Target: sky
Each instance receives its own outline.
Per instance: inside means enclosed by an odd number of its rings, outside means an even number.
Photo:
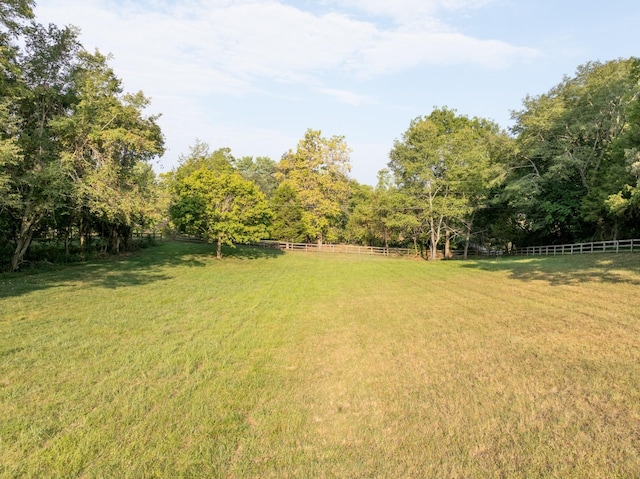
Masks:
[[[434,108],[448,106],[460,114],[491,119],[507,130],[512,125],[510,112],[521,109],[524,97],[544,94],[589,61],[606,61],[640,55],[640,2],[633,0],[379,0],[37,0],[36,19],[41,24],[73,25],[81,29],[80,40],[86,49],[113,55],[110,63],[128,93],[142,90],[152,100],[147,114],[162,114],[159,123],[165,136],[167,152],[153,165],[157,173],[174,169],[198,139],[214,149],[229,147],[235,157],[268,156],[277,162],[288,150],[294,150],[308,129],[321,130],[324,137],[343,136],[351,151],[351,176],[361,183],[375,185],[378,172],[387,166],[389,151],[415,118],[429,115]]]

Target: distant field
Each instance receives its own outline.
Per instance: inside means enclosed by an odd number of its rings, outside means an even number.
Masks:
[[[428,263],[424,261],[357,256],[275,252],[240,249],[218,262],[207,245],[167,243],[116,261],[94,262],[30,274],[0,275],[0,477],[223,477],[236,478],[387,477],[391,478],[582,477],[589,478],[640,477],[640,255],[616,254]]]

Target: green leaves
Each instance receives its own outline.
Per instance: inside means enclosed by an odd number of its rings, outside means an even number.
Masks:
[[[633,132],[637,121],[633,119],[640,87],[634,59],[603,63],[593,62],[580,66],[574,77],[568,77],[546,94],[527,98],[524,103],[525,109],[514,114],[516,124],[513,131],[518,134],[518,156],[509,182],[511,191],[521,190],[524,183],[531,183],[524,189],[530,193],[525,197],[516,195],[510,204],[517,207],[531,230],[538,231],[540,235],[536,240],[543,242],[588,240],[594,236],[613,237],[620,231],[620,216],[613,211],[621,212],[625,186],[631,184],[625,172],[625,150],[638,145],[638,137]]]
[[[271,217],[271,211],[264,195],[254,183],[244,179],[238,172],[220,172],[202,167],[174,184],[176,199],[170,210],[173,221],[179,230],[188,234],[200,236],[211,242],[218,242],[218,256],[221,257],[221,244],[247,243],[255,242],[267,237],[267,230]]]
[[[349,158],[350,150],[342,136],[327,138],[321,137],[321,132],[309,129],[299,143],[295,152],[291,150],[284,155],[279,163],[276,177],[281,184],[286,184],[296,192],[298,200],[304,209],[303,218],[308,236],[322,242],[330,233],[331,227],[339,222],[350,194],[348,175],[350,168]]]
[[[3,135],[0,140],[0,219],[14,234],[10,240],[15,244],[15,252],[10,262],[10,269],[17,269],[36,229],[49,228],[51,232],[65,235],[67,242],[72,225],[77,222],[78,234],[82,242],[87,229],[97,226],[110,237],[108,249],[118,250],[121,239],[126,243],[134,226],[143,226],[147,222],[155,176],[147,162],[163,152],[163,137],[154,117],[145,117],[142,113],[149,103],[142,93],[122,94],[121,83],[107,63],[108,58],[97,52],[93,54],[84,51],[78,40],[79,31],[72,27],[44,26],[33,24],[22,30],[22,47],[6,50],[12,54],[3,63],[5,75],[0,81],[4,95],[0,104],[0,124]],[[14,1],[0,7],[0,19],[6,12],[25,12],[32,2]]]
[[[444,108],[434,110],[429,116],[413,120],[401,140],[396,141],[390,155],[389,167],[396,179],[397,184],[409,200],[406,205],[411,205],[411,209],[420,226],[420,230],[426,234],[430,242],[431,253],[430,258],[435,259],[437,247],[445,230],[454,231],[456,226],[472,216],[475,209],[481,208],[490,188],[504,176],[501,160],[509,140],[494,123],[487,120],[456,115],[455,111]]]
[[[33,8],[35,5],[35,0],[3,0],[0,4],[0,25],[4,26],[8,31],[9,34],[15,34],[17,30],[19,30],[22,21],[33,18]],[[0,31],[0,35],[4,35],[4,31]]]
[[[306,238],[306,227],[303,220],[304,216],[304,208],[297,195],[296,191],[287,183],[283,183],[276,188],[270,202],[274,217],[270,227],[271,237],[288,242],[303,242]]]

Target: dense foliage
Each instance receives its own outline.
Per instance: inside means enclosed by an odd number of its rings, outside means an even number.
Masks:
[[[271,212],[265,195],[253,181],[244,178],[232,164],[233,160],[226,148],[209,154],[207,145],[199,142],[192,150],[191,157],[184,158],[179,168],[166,177],[174,198],[169,210],[175,226],[180,232],[217,243],[217,257],[222,259],[222,245],[226,244],[232,246],[236,243],[244,243],[257,242],[267,236],[267,228],[271,218]]]
[[[638,59],[631,59],[603,63],[590,63],[579,67],[574,77],[568,77],[546,94],[525,98],[523,110],[514,113],[517,151],[511,164],[512,172],[505,184],[504,205],[512,209],[521,230],[519,241],[527,243],[549,243],[636,236],[639,232],[637,190],[638,173],[637,162],[640,79]]]
[[[26,23],[30,15],[29,2],[11,2],[3,6],[0,17],[4,24],[0,40],[3,67],[0,76],[0,89],[3,93],[0,110],[0,261],[6,263],[9,270],[14,271],[24,262],[34,237],[51,238],[63,244],[68,256],[73,236],[82,252],[97,233],[104,251],[116,252],[129,248],[134,228],[147,226],[151,220],[155,177],[148,161],[163,153],[163,137],[154,117],[143,116],[143,111],[149,103],[142,93],[124,94],[119,80],[108,65],[106,57],[97,52],[92,54],[84,50],[77,40],[78,31],[71,27],[43,26],[34,22]]]
[[[415,119],[401,140],[397,140],[390,154],[391,161],[389,165],[394,174],[396,184],[405,197],[404,206],[412,212],[414,228],[413,235],[420,234],[428,239],[430,259],[436,259],[438,246],[445,238],[445,257],[450,256],[449,248],[451,236],[458,232],[464,232],[468,244],[476,211],[481,208],[491,186],[497,183],[503,175],[504,158],[500,156],[504,149],[498,146],[507,142],[506,135],[493,123],[485,120],[456,115],[454,111],[446,109],[436,109],[428,117]]]

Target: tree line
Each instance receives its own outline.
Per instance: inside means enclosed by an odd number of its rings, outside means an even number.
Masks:
[[[301,140],[277,162],[267,157],[235,157],[227,147],[212,151],[206,143],[197,140],[172,171],[156,176],[150,162],[164,153],[164,138],[155,116],[144,115],[150,101],[141,93],[123,93],[121,82],[100,52],[88,53],[78,41],[78,30],[72,27],[42,26],[33,21],[32,0],[14,0],[0,4],[0,91],[0,262],[15,271],[29,257],[35,239],[52,238],[66,256],[99,250],[106,253],[131,249],[133,232],[163,226],[187,234],[198,235],[217,245],[218,257],[224,246],[270,238],[290,242],[340,242],[379,246],[408,246],[428,259],[451,256],[454,248],[467,256],[470,250],[638,237],[640,225],[640,60],[633,58],[584,64],[545,94],[525,97],[521,110],[512,112],[513,126],[507,131],[489,119],[467,117],[448,107],[435,108],[430,114],[413,119],[390,149],[388,167],[379,172],[376,186],[362,185],[350,177],[350,150],[343,136],[324,137],[321,131],[308,129]]]
[[[349,149],[343,137],[324,138],[320,131],[308,130],[295,149],[284,154],[278,163],[267,158],[234,160],[228,150],[206,153],[201,142],[164,181],[173,196],[172,219],[180,231],[202,235],[220,243],[270,238],[292,242],[341,242],[379,246],[408,246],[428,259],[451,257],[454,247],[466,257],[471,249],[510,249],[516,246],[568,243],[637,237],[640,233],[640,60],[632,58],[584,64],[545,94],[525,98],[522,109],[511,113],[515,124],[508,132],[489,119],[468,117],[446,107],[435,108],[429,115],[415,118],[390,150],[388,167],[379,172],[377,186],[362,185],[349,177]],[[223,170],[233,172],[237,180],[254,183],[249,205],[260,205],[260,228],[254,228],[255,235],[233,234],[231,222],[239,228],[238,216],[229,215],[229,223],[203,218],[199,204],[212,204],[184,185],[197,166],[217,178]],[[229,206],[235,194],[229,189],[225,205]],[[222,208],[212,208],[219,215]]]
[[[156,178],[149,161],[162,154],[164,139],[155,117],[143,114],[150,101],[140,92],[134,94],[124,93],[120,81],[108,64],[108,58],[97,51],[93,53],[86,51],[78,41],[79,31],[73,27],[42,26],[33,20],[33,0],[11,0],[0,4],[0,186],[0,258],[11,272],[19,268],[32,246],[34,236],[53,235],[63,243],[67,255],[71,253],[71,236],[75,235],[81,253],[96,246],[89,244],[97,234],[102,239],[100,246],[106,253],[129,249],[133,228],[149,225],[155,213]]]

